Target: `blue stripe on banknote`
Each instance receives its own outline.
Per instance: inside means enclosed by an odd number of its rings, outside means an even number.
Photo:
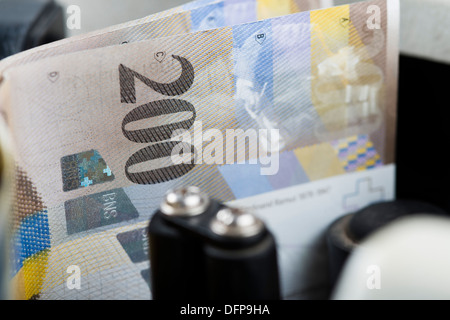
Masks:
[[[42,211],[29,216],[22,220],[19,227],[14,236],[13,245],[11,254],[13,271],[12,269],[12,275],[16,274],[21,267],[22,267],[25,260],[51,247],[50,238],[50,233],[48,219],[46,210]]]

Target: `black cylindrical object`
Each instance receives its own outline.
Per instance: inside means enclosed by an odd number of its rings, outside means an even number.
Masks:
[[[152,293],[155,300],[171,299],[184,300],[228,299],[263,300],[274,300],[280,298],[279,278],[276,245],[275,240],[262,221],[248,211],[228,207],[207,197],[197,187],[187,187],[169,191],[159,210],[155,213],[148,227],[151,270]]]
[[[149,238],[149,252],[151,264],[151,280],[152,294],[154,299],[162,299],[179,300],[188,297],[193,300],[202,299],[204,298],[206,288],[204,284],[196,280],[203,276],[205,270],[198,267],[203,264],[199,261],[203,260],[203,251],[198,239],[186,236],[182,231],[174,227],[164,219],[163,214],[155,214],[148,228]]]
[[[228,299],[230,298],[242,300],[276,300],[280,299],[280,292],[278,275],[277,254],[275,242],[273,236],[268,232],[265,237],[257,244],[252,246],[238,249],[221,248],[216,246],[208,245],[205,248],[207,268],[207,279],[209,291],[209,297],[212,299]]]

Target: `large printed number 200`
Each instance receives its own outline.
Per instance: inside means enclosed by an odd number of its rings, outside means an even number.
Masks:
[[[184,175],[194,168],[194,163],[184,163],[176,165],[139,172],[130,172],[129,168],[134,165],[148,161],[171,156],[173,148],[180,142],[170,141],[173,132],[178,129],[189,129],[194,123],[196,116],[196,112],[194,106],[190,103],[184,100],[178,99],[164,99],[151,102],[137,107],[129,112],[124,118],[122,124],[122,131],[125,137],[132,142],[141,143],[153,143],[130,156],[125,165],[125,173],[128,179],[133,182],[139,184],[155,184],[175,179]],[[192,64],[185,58],[174,55],[172,57],[180,62],[182,69],[180,77],[176,80],[170,83],[159,83],[152,80],[121,64],[119,68],[121,103],[136,103],[136,95],[135,80],[136,78],[155,91],[165,96],[173,97],[183,94],[189,90],[194,81],[194,70]],[[128,130],[124,127],[129,123],[145,119],[150,119],[159,116],[179,113],[180,112],[192,112],[191,118],[177,122],[149,128],[134,130]],[[193,146],[189,146],[193,154],[194,152]]]

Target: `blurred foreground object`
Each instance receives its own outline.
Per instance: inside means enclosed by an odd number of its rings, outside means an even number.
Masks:
[[[64,22],[62,8],[50,0],[5,0],[0,2],[0,60],[6,57],[25,50],[64,38]]]
[[[377,232],[365,241],[350,257],[336,288],[333,299],[360,299],[364,300],[381,299],[405,299],[409,300],[422,299],[450,299],[450,278],[448,274],[450,267],[450,257],[447,252],[450,245],[450,219],[436,216],[416,216],[412,217],[402,218]]]
[[[436,215],[448,215],[445,211],[431,204],[425,202],[409,200],[396,200],[398,201],[381,202],[370,205],[352,214],[349,214],[338,219],[329,227],[327,234],[327,239],[330,261],[330,267],[331,287],[334,287],[342,269],[350,254],[367,238],[375,232],[400,218],[418,214],[426,213]]]
[[[0,117],[0,299],[4,299],[9,298],[8,289],[9,280],[8,275],[8,257],[9,247],[8,242],[9,236],[10,210],[12,190],[13,172],[13,164],[11,150],[11,144],[7,130],[2,117]]]
[[[170,190],[163,201],[160,209],[156,212],[149,225],[149,240],[153,299],[250,299],[271,300],[280,299],[278,266],[275,240],[262,221],[248,211],[228,207],[210,198],[196,187],[191,186]]]

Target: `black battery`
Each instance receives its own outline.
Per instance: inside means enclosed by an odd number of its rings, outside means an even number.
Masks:
[[[160,208],[154,215],[148,226],[151,270],[152,295],[154,300],[217,300],[221,299],[258,300],[276,300],[280,298],[279,274],[275,239],[263,222],[249,211],[236,208],[231,208],[205,195],[197,187],[185,187],[169,191]]]

